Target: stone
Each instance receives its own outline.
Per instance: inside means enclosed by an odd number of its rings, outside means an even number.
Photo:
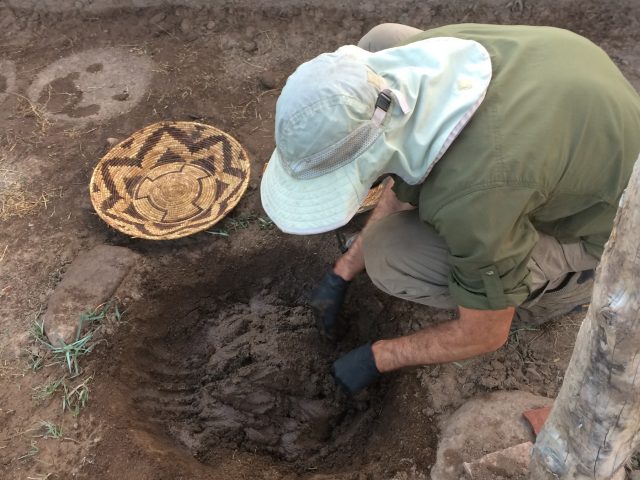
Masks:
[[[495,477],[497,471],[501,476],[513,480],[520,479],[526,479],[528,471],[533,444],[532,442],[525,442],[520,444],[488,454],[475,461],[469,463],[465,462],[463,466],[466,473],[472,480],[482,480]]]
[[[213,30],[215,28],[216,24],[212,19],[211,21],[207,22],[206,27],[209,30]]]
[[[225,35],[226,36],[221,36],[220,41],[220,47],[224,50],[230,50],[235,48],[238,47],[239,43],[238,41]]]
[[[471,399],[459,408],[443,425],[437,451],[436,462],[431,471],[431,480],[459,480],[464,474],[463,464],[476,461],[488,454],[524,443],[535,441],[531,427],[523,417],[522,412],[551,405],[554,400],[521,391],[512,391],[508,392],[495,392]]]
[[[158,24],[164,20],[165,20],[166,16],[166,14],[162,12],[160,12],[153,16],[149,21],[149,23],[154,24]]]
[[[128,92],[124,91],[123,92],[116,94],[112,96],[112,99],[118,101],[126,101],[129,97],[129,96]]]
[[[110,137],[106,139],[106,144],[107,142],[108,147],[112,147],[116,145],[120,141],[118,138],[112,137]]]
[[[106,245],[100,245],[87,252],[80,254],[69,267],[62,280],[58,285],[49,299],[47,309],[43,317],[45,333],[52,345],[59,346],[73,342],[77,333],[79,315],[84,312],[91,311],[111,298],[129,271],[138,261],[139,255],[126,248]]]
[[[269,90],[276,88],[277,81],[273,73],[269,72],[265,72],[258,75],[258,80],[260,84],[264,89]]]
[[[187,34],[191,32],[192,30],[192,26],[191,22],[188,18],[184,18],[181,22],[180,25],[180,29],[182,33]]]
[[[247,41],[243,42],[242,47],[244,51],[248,53],[252,53],[258,50],[258,46],[256,42],[252,40]]]

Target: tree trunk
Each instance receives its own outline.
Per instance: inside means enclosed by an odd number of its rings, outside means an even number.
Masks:
[[[640,310],[640,157],[619,207],[611,236],[607,244],[597,273],[591,306],[577,336],[575,348],[561,389],[550,416],[536,441],[530,466],[530,479],[624,479],[624,467],[640,442]]]

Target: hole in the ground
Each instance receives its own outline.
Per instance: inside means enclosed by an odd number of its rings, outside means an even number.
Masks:
[[[289,306],[271,293],[263,290],[246,303],[223,303],[215,305],[217,311],[198,315],[197,327],[182,338],[176,350],[185,352],[174,356],[150,346],[150,353],[157,358],[152,376],[159,380],[133,395],[138,404],[156,420],[166,424],[171,435],[189,448],[198,458],[206,459],[207,453],[218,446],[268,453],[286,460],[299,460],[303,458],[313,464],[320,454],[325,453],[333,432],[349,408],[344,396],[337,390],[329,372],[333,351],[319,340],[314,322],[306,308]],[[192,353],[185,353],[187,344]]]
[[[151,308],[152,300],[133,308],[145,314],[135,323],[149,326],[149,338],[144,339],[133,354],[135,361],[131,398],[145,421],[157,425],[175,442],[184,446],[200,461],[207,463],[222,449],[269,455],[303,470],[316,469],[319,465],[342,464],[345,445],[357,453],[368,433],[382,397],[379,388],[358,402],[346,397],[330,376],[331,363],[339,354],[340,348],[323,340],[320,336],[310,310],[301,304],[301,282],[295,278],[295,271],[288,271],[276,282],[265,276],[275,268],[261,257],[231,259],[216,266],[217,271],[230,273],[204,283],[184,284],[156,294],[160,301]]]

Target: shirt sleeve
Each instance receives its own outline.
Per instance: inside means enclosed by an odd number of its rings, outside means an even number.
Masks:
[[[528,278],[529,272],[527,264],[539,236],[527,215],[537,203],[539,193],[533,189],[508,187],[493,187],[467,193],[447,203],[424,220],[432,224],[448,245],[451,270],[449,280],[450,293],[459,306],[481,310],[497,310],[520,305],[529,296]]]
[[[396,196],[396,198],[402,202],[409,203],[415,206],[417,206],[419,202],[420,194],[422,188],[422,184],[416,185],[410,185],[403,181],[400,177],[396,175],[391,175],[394,180],[394,184],[392,188]]]

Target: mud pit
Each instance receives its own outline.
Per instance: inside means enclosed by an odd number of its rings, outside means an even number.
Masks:
[[[405,334],[451,315],[384,296],[363,277],[353,283],[344,313],[345,324],[337,345],[322,341],[305,306],[309,291],[338,254],[333,234],[297,238],[260,226],[259,176],[273,149],[273,114],[279,89],[298,63],[357,40],[378,22],[401,22],[421,28],[461,22],[552,25],[573,30],[602,45],[637,89],[640,85],[640,22],[636,0],[594,1],[403,1],[387,4],[330,1],[232,2],[141,0],[132,1],[12,0],[0,4],[0,173],[27,192],[26,200],[46,198],[27,215],[9,217],[0,227],[0,478],[201,479],[425,480],[429,477],[439,436],[450,414],[468,399],[485,392],[517,389],[552,398],[558,391],[580,320],[571,317],[541,330],[513,332],[506,346],[495,353],[465,362],[413,369],[389,375],[361,397],[345,398],[327,374],[333,359],[369,340]],[[152,242],[127,238],[106,227],[94,213],[86,191],[92,168],[112,143],[145,126],[160,120],[198,120],[228,131],[246,147],[253,165],[248,192],[227,220],[216,226],[228,230],[228,238],[206,233],[170,242]],[[85,251],[102,244],[125,246],[144,258],[118,291],[126,321],[109,331],[83,367],[92,380],[89,406],[76,418],[61,412],[59,397],[39,404],[31,399],[33,390],[56,378],[50,366],[36,373],[24,373],[24,351],[32,347],[27,334],[39,306],[45,306],[67,265]],[[23,434],[43,419],[63,426],[68,442]]]
[[[133,395],[144,411],[151,412],[154,419],[168,423],[170,435],[182,443],[199,458],[205,458],[212,449],[220,446],[270,454],[282,459],[304,465],[312,465],[329,452],[334,431],[350,412],[345,397],[337,389],[329,374],[333,349],[320,342],[313,318],[305,307],[289,307],[277,298],[263,291],[247,303],[220,304],[216,317],[200,319],[193,335],[174,348],[185,353],[177,363],[172,359],[160,360],[155,367],[161,380],[143,393]],[[155,370],[150,377],[158,378]]]
[[[372,432],[374,420],[382,407],[385,387],[380,385],[356,399],[350,399],[338,388],[329,373],[332,361],[352,344],[365,324],[345,329],[346,339],[337,345],[320,337],[311,311],[303,304],[308,287],[299,272],[289,271],[279,280],[270,276],[269,254],[258,257],[237,257],[232,254],[219,265],[220,270],[233,272],[231,279],[216,275],[206,282],[185,277],[181,286],[162,286],[155,294],[147,291],[143,301],[131,305],[131,314],[137,326],[132,330],[146,339],[122,358],[119,366],[122,395],[109,392],[119,408],[137,413],[128,417],[139,429],[152,429],[154,441],[169,442],[205,464],[215,466],[224,452],[239,452],[252,458],[273,459],[278,469],[304,472],[353,463],[352,455]],[[159,288],[155,279],[145,282],[147,289]],[[146,278],[156,278],[160,271],[153,274],[139,273]],[[315,271],[319,266],[316,262],[306,264]],[[121,338],[122,345],[131,345],[126,338]]]

